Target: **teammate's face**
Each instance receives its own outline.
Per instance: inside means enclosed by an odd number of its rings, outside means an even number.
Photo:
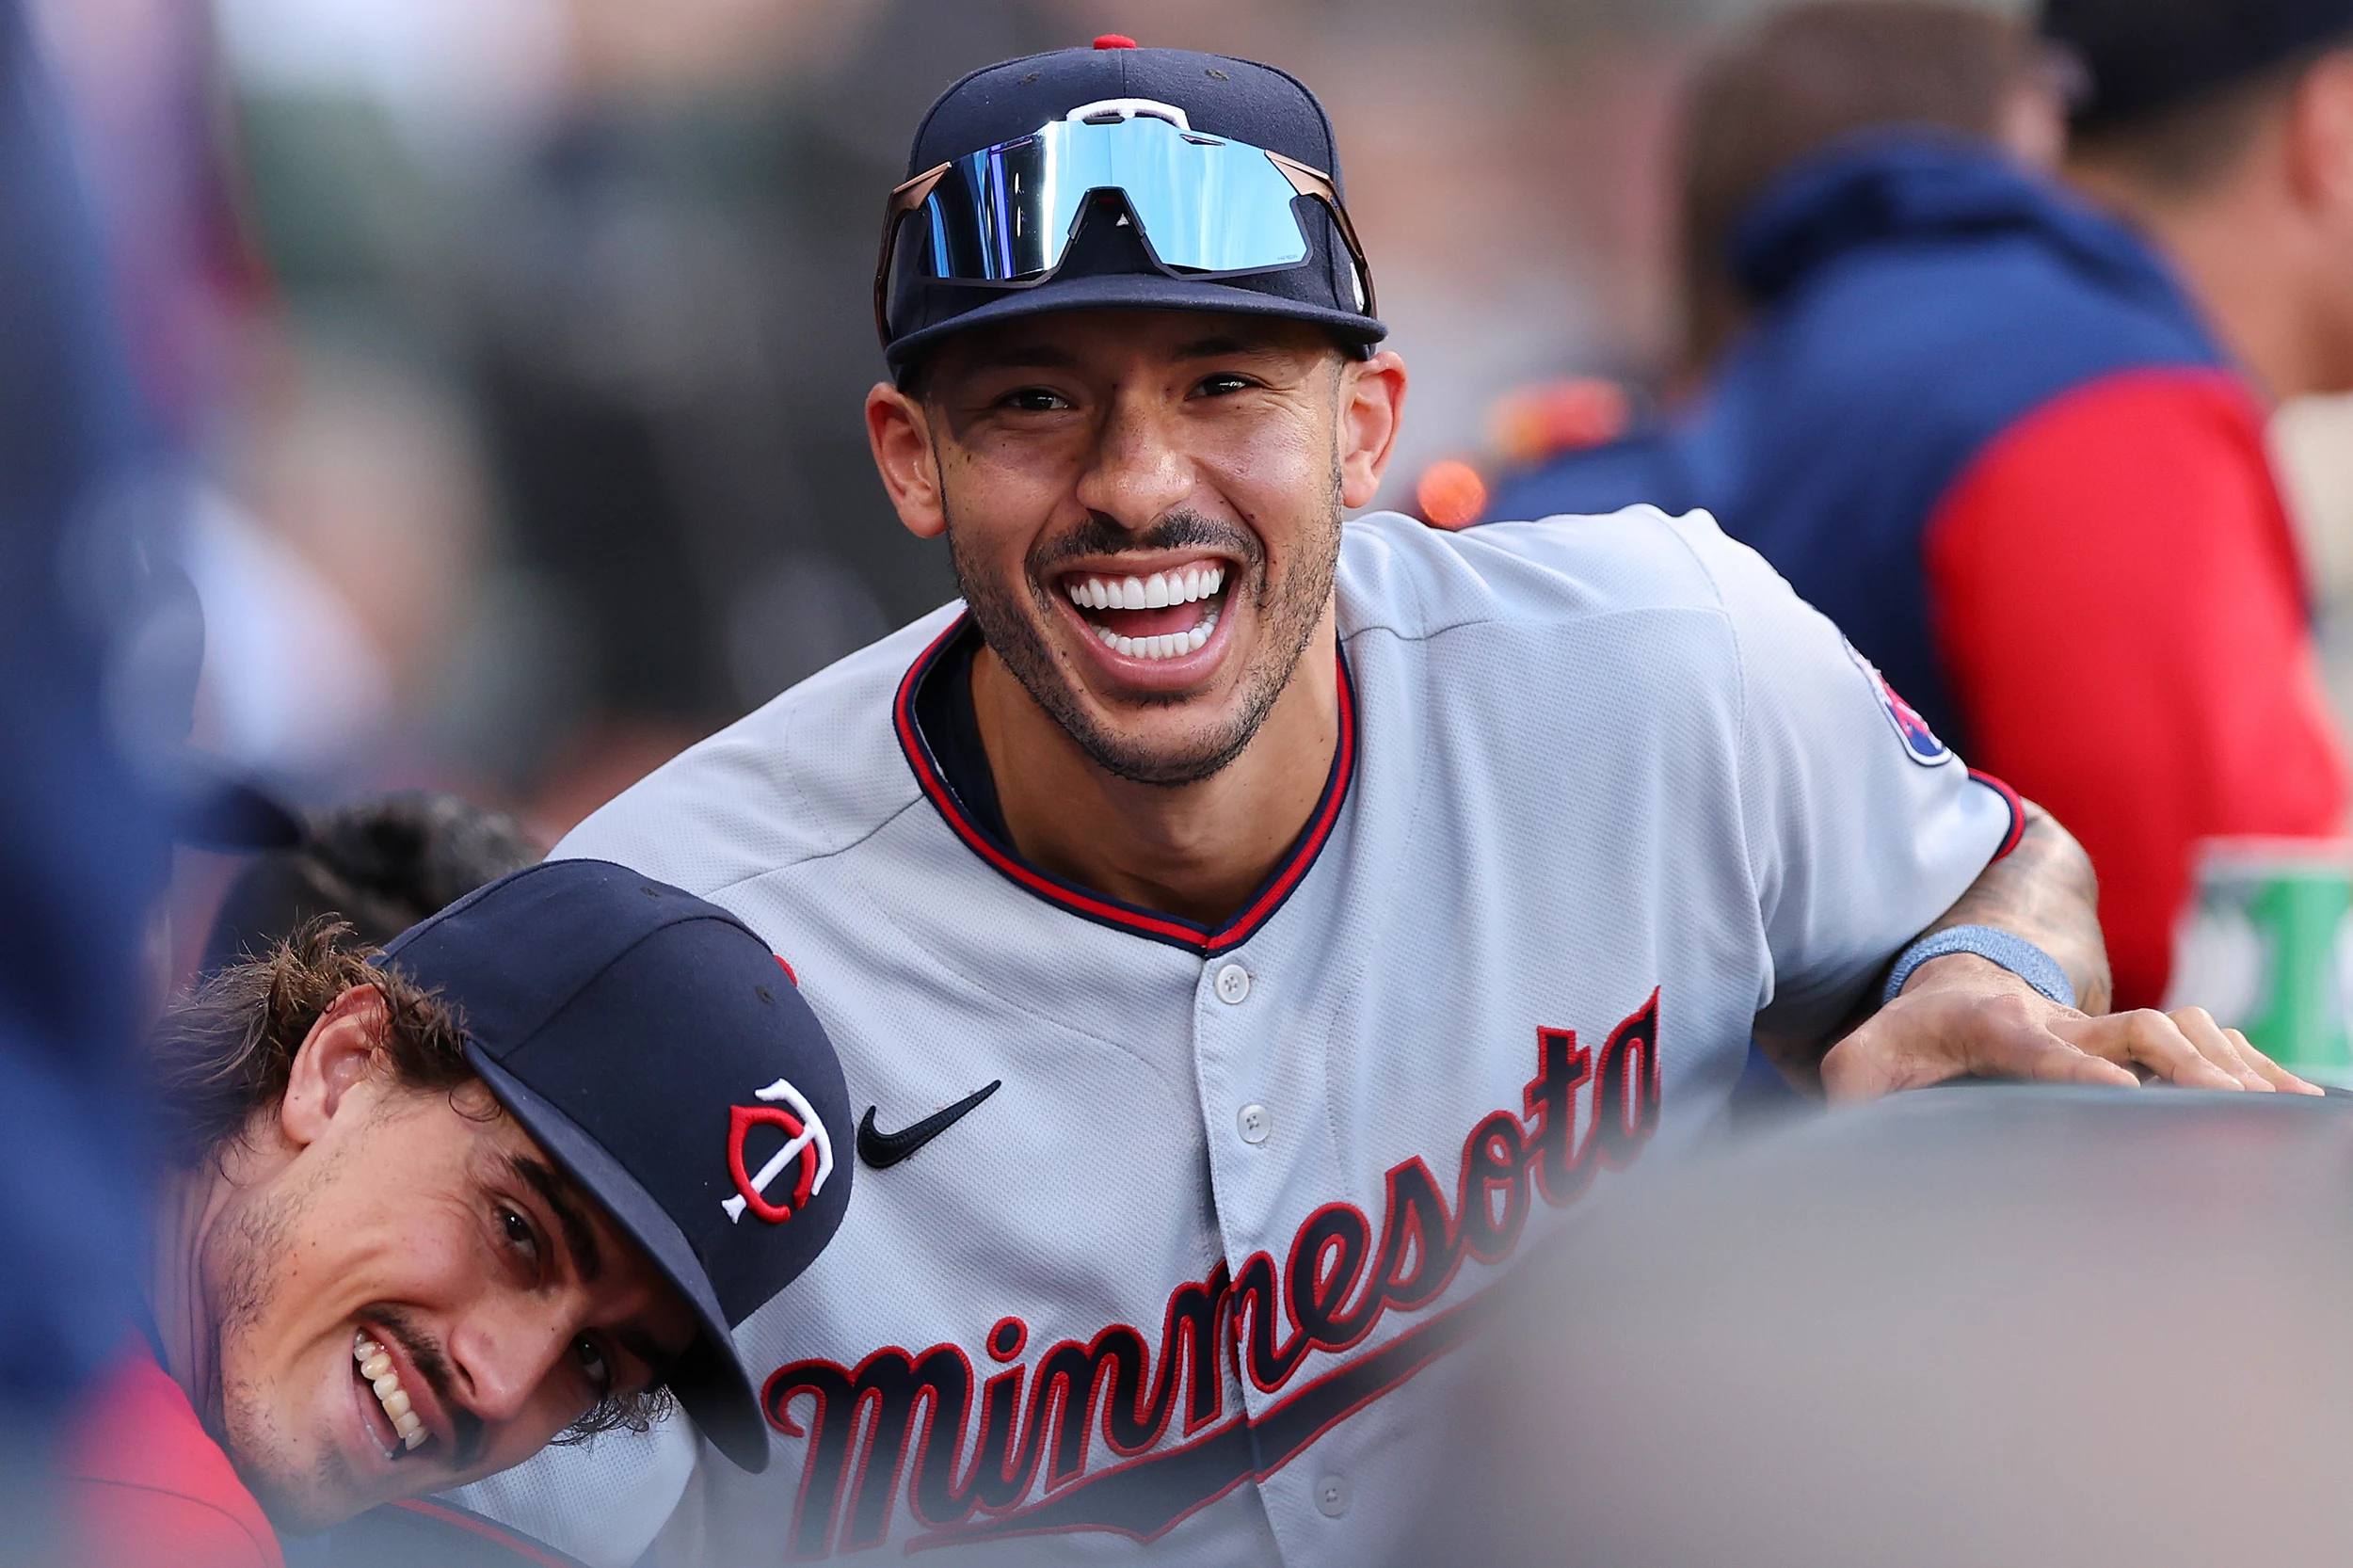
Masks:
[[[1096,764],[1122,778],[1174,786],[1218,773],[1246,747],[1297,668],[1330,603],[1342,508],[1369,504],[1385,465],[1403,394],[1403,368],[1393,354],[1358,362],[1303,324],[1235,315],[1133,311],[1059,313],[975,331],[945,344],[926,368],[920,403],[886,386],[869,394],[869,424],[878,463],[904,521],[919,535],[948,534],[960,585],[990,648]]]
[[[392,1087],[361,1058],[344,1082],[304,1106],[291,1094],[283,1121],[298,1122],[299,1150],[268,1178],[238,1191],[208,1233],[200,1262],[217,1333],[220,1394],[216,1431],[247,1483],[282,1528],[315,1531],[382,1501],[445,1489],[520,1463],[607,1396],[652,1386],[695,1333],[688,1307],[648,1260],[478,1086],[433,1094]],[[405,1409],[425,1435],[412,1447],[403,1433]],[[355,1352],[373,1345],[370,1379]]]

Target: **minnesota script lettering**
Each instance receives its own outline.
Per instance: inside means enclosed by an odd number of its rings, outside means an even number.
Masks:
[[[790,1547],[802,1559],[884,1542],[904,1478],[914,1516],[931,1530],[914,1545],[1050,1530],[1107,1529],[1148,1541],[1242,1482],[1273,1473],[1340,1419],[1405,1381],[1464,1336],[1478,1299],[1433,1315],[1302,1386],[1257,1415],[1225,1411],[1221,1354],[1265,1394],[1283,1393],[1310,1352],[1349,1352],[1391,1314],[1415,1314],[1442,1296],[1465,1259],[1499,1264],[1514,1250],[1535,1197],[1557,1208],[1577,1199],[1598,1171],[1630,1165],[1655,1131],[1660,1112],[1657,991],[1611,1032],[1596,1057],[1570,1030],[1537,1030],[1537,1068],[1518,1111],[1498,1110],[1479,1120],[1463,1144],[1452,1202],[1420,1156],[1389,1168],[1379,1225],[1353,1203],[1325,1204],[1302,1222],[1281,1264],[1264,1251],[1170,1291],[1155,1353],[1138,1328],[1113,1323],[1087,1341],[1063,1340],[1023,1364],[1029,1327],[1017,1317],[1000,1318],[983,1342],[998,1370],[977,1384],[973,1361],[958,1345],[878,1349],[853,1368],[816,1359],[781,1366],[764,1384],[763,1408],[779,1432],[808,1438]],[[1115,1462],[1089,1471],[1096,1431]],[[1182,1440],[1160,1448],[1174,1422]]]

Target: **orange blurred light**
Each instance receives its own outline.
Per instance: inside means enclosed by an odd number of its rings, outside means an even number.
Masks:
[[[1476,522],[1484,512],[1489,497],[1487,485],[1478,471],[1467,462],[1450,458],[1433,463],[1420,476],[1416,487],[1416,503],[1424,520],[1440,529],[1456,530]]]
[[[1507,462],[1520,466],[1535,464],[1561,454],[1603,444],[1623,436],[1630,423],[1631,408],[1625,392],[1616,383],[1602,377],[1577,377],[1518,390],[1497,402],[1491,420],[1491,442]]]

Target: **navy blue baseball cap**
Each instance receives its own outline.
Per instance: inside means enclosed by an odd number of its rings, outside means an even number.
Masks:
[[[738,919],[715,905],[608,861],[545,861],[484,887],[395,938],[376,960],[437,993],[459,1014],[468,1059],[504,1108],[640,1246],[692,1305],[701,1331],[666,1383],[703,1434],[740,1467],[757,1472],[768,1464],[767,1426],[730,1331],[807,1269],[837,1231],[850,1197],[852,1121],[844,1078],[829,1042],[777,956]]]
[[[946,336],[973,327],[1049,312],[1102,308],[1222,312],[1291,318],[1322,327],[1351,351],[1366,355],[1387,332],[1377,317],[1369,267],[1346,212],[1336,137],[1324,107],[1302,82],[1276,68],[1226,56],[1139,46],[1110,34],[1092,46],[1027,56],[974,71],[946,89],[920,122],[903,184],[888,209],[875,292],[877,323],[888,364],[901,375]],[[1021,163],[1064,152],[1051,177],[1021,184]],[[1074,149],[1044,146],[1044,134],[1087,132]],[[1150,147],[1088,145],[1151,134]]]
[[[2043,35],[2065,48],[2083,71],[2082,90],[2071,109],[2078,128],[2100,128],[2157,112],[2338,40],[2353,41],[2353,0],[2044,0],[2040,24]]]

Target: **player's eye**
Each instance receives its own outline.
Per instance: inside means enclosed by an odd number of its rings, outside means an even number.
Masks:
[[[1018,389],[1000,398],[1000,407],[1020,412],[1048,412],[1067,410],[1075,406],[1059,394],[1048,389],[1032,387]]]
[[[527,1220],[512,1208],[503,1205],[497,1210],[503,1236],[506,1242],[536,1261],[538,1248],[536,1234]]]
[[[575,1342],[574,1352],[583,1372],[600,1397],[610,1392],[614,1384],[614,1371],[602,1349],[591,1338],[584,1336]]]
[[[1219,372],[1206,376],[1196,385],[1195,395],[1213,397],[1223,396],[1248,390],[1255,384],[1249,377],[1231,372]]]

